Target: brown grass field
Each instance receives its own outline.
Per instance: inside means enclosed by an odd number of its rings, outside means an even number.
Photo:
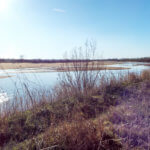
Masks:
[[[33,68],[33,69],[36,68],[34,69],[43,68],[48,68],[58,71],[62,71],[62,69],[61,67],[65,65],[65,63],[0,63],[0,69],[18,69]],[[103,70],[117,70],[126,69],[128,68],[116,67],[105,67],[108,65],[112,65],[122,63],[120,62],[110,61],[107,61],[103,62],[97,62],[95,63],[101,67],[98,68],[97,66],[98,69]],[[72,63],[66,63],[70,66],[72,66]],[[60,67],[61,69],[59,69]]]
[[[0,79],[8,78],[12,76],[0,76]]]

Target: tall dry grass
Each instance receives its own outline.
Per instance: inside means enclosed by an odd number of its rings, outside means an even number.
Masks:
[[[149,71],[145,71],[139,75],[133,74],[129,74],[125,77],[121,77],[120,80],[113,76],[109,80],[103,76],[101,80],[102,84],[98,86],[96,84],[96,91],[91,93],[87,95],[81,91],[80,96],[76,96],[73,92],[67,93],[68,95],[66,97],[66,91],[62,90],[64,86],[62,83],[62,88],[53,90],[53,93],[48,96],[44,96],[44,93],[40,94],[27,90],[24,94],[30,94],[23,97],[28,99],[25,104],[25,109],[20,107],[23,103],[16,98],[16,102],[6,105],[3,109],[5,113],[2,113],[0,117],[0,146],[11,147],[16,144],[22,142],[26,140],[30,143],[30,139],[34,139],[34,137],[48,130],[48,136],[45,132],[43,139],[44,141],[47,136],[52,139],[53,143],[47,141],[43,148],[47,145],[50,146],[54,144],[61,146],[66,146],[69,150],[71,146],[77,148],[87,148],[91,145],[95,149],[93,144],[95,141],[95,148],[97,144],[96,143],[103,137],[96,136],[93,140],[92,138],[95,134],[94,130],[88,131],[95,125],[89,119],[93,118],[97,118],[101,114],[106,114],[110,107],[114,106],[114,110],[111,114],[117,113],[117,116],[124,117],[124,114],[122,114],[115,109],[117,105],[122,103],[122,101],[126,101],[130,98],[132,98],[132,106],[136,101],[136,96],[132,97],[132,93],[136,92],[139,93],[140,87],[138,91],[136,89],[140,83],[149,82]],[[118,138],[114,135],[119,132],[114,132],[113,124],[116,126],[113,121],[111,127],[106,131],[109,136],[109,131],[113,131],[111,135],[112,138]],[[96,132],[106,132],[99,126],[102,126],[101,122],[99,125],[97,123]],[[148,116],[148,111],[142,107],[145,113],[142,117]],[[122,139],[123,130],[118,135]],[[65,86],[66,90],[70,90],[70,86]],[[128,87],[132,89],[135,88],[135,91],[128,90]],[[132,140],[132,136],[129,137],[127,141]],[[104,122],[110,122],[111,120],[106,119]],[[90,127],[86,126],[86,122],[90,124]],[[136,107],[136,111],[139,112],[139,107]],[[126,122],[131,121],[127,117]],[[115,120],[118,120],[117,117],[113,116]],[[130,130],[131,136],[132,134],[132,127]],[[89,141],[93,142],[88,146]],[[85,128],[82,130],[80,128],[82,126]],[[67,143],[68,136],[70,141]],[[107,146],[104,144],[105,150]],[[39,99],[36,102],[36,97]],[[127,144],[130,148],[130,143]],[[80,139],[81,143],[77,140]],[[150,89],[147,86],[146,89]],[[126,135],[127,133],[130,131],[126,131]],[[136,134],[139,138],[138,134]],[[76,143],[76,145],[72,145]],[[36,144],[33,146],[37,146]],[[120,126],[120,124],[117,125]],[[50,128],[50,130],[47,129]]]
[[[109,150],[121,149],[120,140],[123,145],[129,148],[139,147],[143,145],[143,142],[139,145],[135,143],[134,147],[131,146],[136,138],[133,138],[132,135],[136,135],[139,139],[139,134],[132,134],[135,130],[130,125],[130,133],[128,129],[129,125],[120,130],[115,131],[116,127],[121,126],[122,121],[133,123],[130,118],[132,115],[128,117],[124,114],[119,112],[117,106],[122,106],[122,102],[128,102],[132,100],[132,105],[135,109],[134,110],[140,113],[139,107],[135,107],[134,102],[135,104],[137,98],[134,93],[138,94],[142,88],[138,86],[145,82],[150,82],[150,71],[145,71],[140,74],[130,73],[125,76],[123,75],[117,76],[112,73],[109,77],[104,75],[99,71],[94,71],[100,67],[99,63],[93,60],[95,56],[95,43],[91,42],[85,44],[85,48],[79,48],[75,50],[72,56],[73,61],[71,66],[67,63],[61,67],[66,70],[59,78],[60,82],[54,89],[47,91],[40,89],[31,90],[27,84],[22,83],[22,94],[18,93],[17,94],[12,101],[5,104],[1,107],[0,120],[0,147],[4,147],[6,149],[10,149],[14,147],[17,149],[37,149],[48,148],[61,149],[105,149],[111,149]],[[140,117],[147,118],[148,116],[148,109],[143,110],[145,105],[143,105],[142,110]],[[145,98],[142,94],[138,97],[138,101]],[[82,57],[85,61],[79,61]],[[149,90],[149,86],[145,88]],[[114,110],[110,110],[113,106]],[[103,116],[99,119],[99,115]],[[145,119],[141,121],[145,123]],[[118,120],[118,124],[114,122]],[[139,129],[143,129],[139,125]],[[131,136],[127,136],[129,132]],[[126,140],[122,140],[125,136]],[[124,105],[125,111],[127,108]],[[130,89],[136,89],[134,91]],[[144,90],[142,90],[143,94]],[[148,138],[149,143],[149,135]]]
[[[22,143],[18,145],[16,149],[22,149],[24,150],[26,148],[30,150],[35,149],[54,149],[63,150],[61,149],[70,150],[92,150],[90,149],[97,150],[102,150],[100,149],[106,150],[110,149],[111,150],[118,150],[122,148],[122,146],[119,139],[113,134],[113,129],[111,125],[107,124],[98,118],[99,119],[91,120],[85,120],[83,119],[79,121],[75,120],[72,122],[62,122],[60,125],[49,128],[44,134],[42,134],[36,138],[29,141],[26,141],[26,143]]]

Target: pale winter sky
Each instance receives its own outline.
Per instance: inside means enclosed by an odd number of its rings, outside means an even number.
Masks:
[[[23,55],[27,58],[41,58],[45,59],[62,58],[64,53],[71,50],[76,46],[80,46],[85,42],[87,38],[94,39],[97,43],[97,51],[103,58],[146,57],[150,56],[150,0],[0,0],[0,58],[18,58]]]

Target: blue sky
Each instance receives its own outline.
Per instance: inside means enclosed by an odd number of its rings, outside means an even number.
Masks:
[[[19,58],[20,55],[24,55],[25,58],[43,58],[43,59],[63,58],[63,54],[67,51],[71,51],[74,47],[82,45],[88,39],[94,39],[97,43],[97,53],[104,58],[146,57],[150,56],[150,0],[0,0],[0,57],[11,58]]]

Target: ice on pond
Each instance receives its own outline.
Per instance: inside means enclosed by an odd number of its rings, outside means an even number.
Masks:
[[[6,92],[0,91],[1,92],[0,95],[0,103],[1,103],[9,101],[9,98]]]

